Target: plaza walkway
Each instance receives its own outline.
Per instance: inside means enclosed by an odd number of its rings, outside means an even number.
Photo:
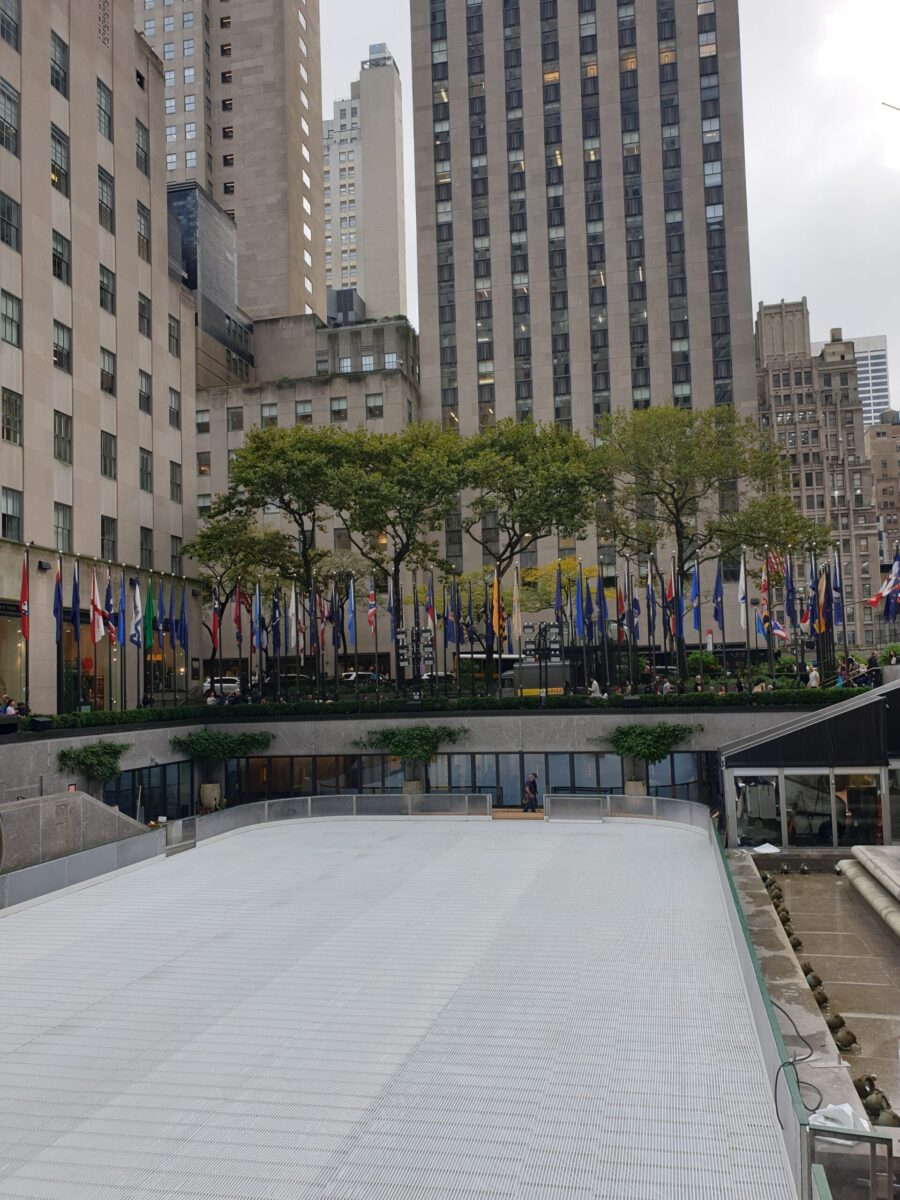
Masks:
[[[517,823],[427,818],[296,822],[254,829],[0,917],[0,1197],[39,1200],[536,1200],[789,1200],[794,1194],[708,840],[694,831],[647,823]]]

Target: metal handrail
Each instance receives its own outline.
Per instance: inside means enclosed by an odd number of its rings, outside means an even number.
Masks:
[[[712,837],[713,829],[710,810],[700,803],[675,797],[605,793],[568,793],[544,792],[543,797],[544,819],[594,819],[607,820],[626,819],[649,820],[674,823],[696,829]],[[567,802],[580,811],[573,813],[560,813],[560,802]]]

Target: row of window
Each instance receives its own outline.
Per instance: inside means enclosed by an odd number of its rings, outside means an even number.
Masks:
[[[18,348],[22,347],[22,303],[20,298],[0,288],[0,340]],[[53,320],[53,362],[56,369],[72,374],[72,328],[59,321]],[[101,346],[100,388],[110,394],[116,395],[116,354]],[[69,242],[54,233],[53,262],[53,273],[64,282],[69,283]],[[106,268],[100,267],[100,305],[111,312],[115,312],[115,275]],[[169,352],[176,357],[180,357],[181,339],[180,321],[169,314]],[[139,329],[150,337],[150,303],[149,298],[139,295]]]
[[[382,392],[365,395],[365,406],[366,418],[370,420],[382,419],[384,415],[384,398]],[[260,406],[259,428],[276,428],[279,423],[278,404],[268,403]],[[245,427],[245,409],[241,406],[226,408],[226,427],[229,432],[242,431]],[[313,419],[313,400],[300,400],[295,402],[294,418],[296,424],[311,424]],[[333,423],[345,422],[348,418],[347,397],[331,397],[330,402],[330,416]],[[210,431],[210,413],[208,409],[198,409],[196,413],[196,433],[207,435]],[[201,474],[209,474],[209,453],[198,455],[198,463],[203,462],[197,471]]]

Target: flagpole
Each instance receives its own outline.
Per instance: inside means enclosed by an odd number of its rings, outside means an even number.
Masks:
[[[774,640],[772,623],[774,618],[773,607],[771,596],[772,591],[769,548],[767,544],[764,548],[765,558],[765,568],[767,583],[766,603],[769,619],[765,629],[766,635],[767,662],[770,678],[774,678]]]
[[[626,561],[627,565],[627,604],[629,640],[629,675],[632,681],[632,687],[636,692],[638,684],[638,663],[637,648],[635,644],[635,623],[633,585],[633,577],[631,573],[631,561],[629,557]]]
[[[139,635],[136,647],[136,685],[137,707],[143,707],[144,692],[143,661],[144,632],[143,627],[143,613],[141,614],[140,628],[136,631]],[[140,571],[138,568],[135,584],[139,594],[141,585]],[[134,606],[132,612],[134,616]]]
[[[65,696],[63,662],[64,597],[62,561],[62,556],[57,554],[57,574],[59,581],[59,606],[60,610],[57,637],[56,653],[57,687],[57,712],[60,713],[64,710]]]
[[[24,641],[25,676],[24,693],[24,702],[26,715],[30,715],[30,586],[30,552],[31,542],[25,543],[24,558],[25,588],[25,607],[26,625]]]
[[[697,603],[698,647],[699,671],[701,687],[701,692],[704,684],[704,660],[705,646],[703,637],[702,600],[700,569],[699,558],[695,556],[695,568],[697,575]]]
[[[120,671],[122,702],[121,706],[123,711],[128,708],[127,699],[127,653],[126,649],[127,635],[127,607],[126,612],[123,616],[121,646],[120,652],[121,656]],[[125,586],[125,565],[120,563],[121,573],[121,589],[122,603],[126,605]]]
[[[842,640],[845,660],[848,665],[848,674],[849,672],[849,657],[847,623],[846,602],[841,549],[839,543],[836,546],[836,553],[840,588],[842,624]]]
[[[113,707],[112,688],[112,642],[109,636],[109,628],[107,624],[106,634],[107,652],[107,677],[106,684],[107,700],[106,707],[108,711],[112,711]],[[111,614],[107,612],[107,621],[111,619]],[[110,595],[111,593],[111,576],[110,578]],[[104,608],[105,606],[105,593],[104,595]]]
[[[727,693],[728,687],[728,678],[725,621],[725,615],[726,607],[724,601],[724,576],[721,566],[721,555],[717,564],[717,576],[720,582],[720,598],[718,602],[720,617],[720,626],[724,685]]]
[[[609,694],[611,682],[608,636],[608,608],[605,591],[605,579],[602,566],[598,561],[598,579],[602,593],[602,607],[598,616],[598,620],[602,619],[602,638],[605,678],[604,683],[605,693]]]
[[[81,666],[80,625],[80,572],[78,568],[78,560],[76,557],[73,568],[77,578],[77,597],[78,601],[77,610],[72,612],[73,629],[77,621],[78,627],[78,637],[75,641],[76,659],[76,670],[75,711],[80,713],[82,705]]]
[[[373,617],[373,630],[375,657],[375,671],[376,677],[375,682],[376,700],[376,704],[380,706],[380,661],[379,652],[378,619],[377,580],[376,576],[373,571],[372,580],[372,588],[374,604]]]
[[[817,666],[821,680],[824,684],[825,667],[821,635],[819,627],[823,622],[819,592],[819,570],[815,552],[811,550],[810,555],[812,566],[812,577],[814,581],[816,605],[816,617],[814,628]]]
[[[743,605],[746,648],[746,668],[748,683],[748,692],[752,692],[752,661],[750,643],[750,616],[749,593],[747,582],[746,550],[742,546],[742,562],[744,585],[744,601]]]
[[[470,666],[470,688],[471,696],[475,697],[475,671],[473,615],[472,610],[472,585],[470,580],[468,584],[467,636],[469,644]]]

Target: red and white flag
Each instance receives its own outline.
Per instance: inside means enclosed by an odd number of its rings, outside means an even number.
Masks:
[[[367,619],[370,630],[374,635],[375,630],[377,606],[376,603],[375,580],[373,575],[370,584],[370,588],[368,594],[368,602]]]
[[[100,598],[96,572],[96,567],[92,567],[92,573],[90,611],[90,634],[92,643],[96,645],[105,639],[107,632],[106,616]]]

